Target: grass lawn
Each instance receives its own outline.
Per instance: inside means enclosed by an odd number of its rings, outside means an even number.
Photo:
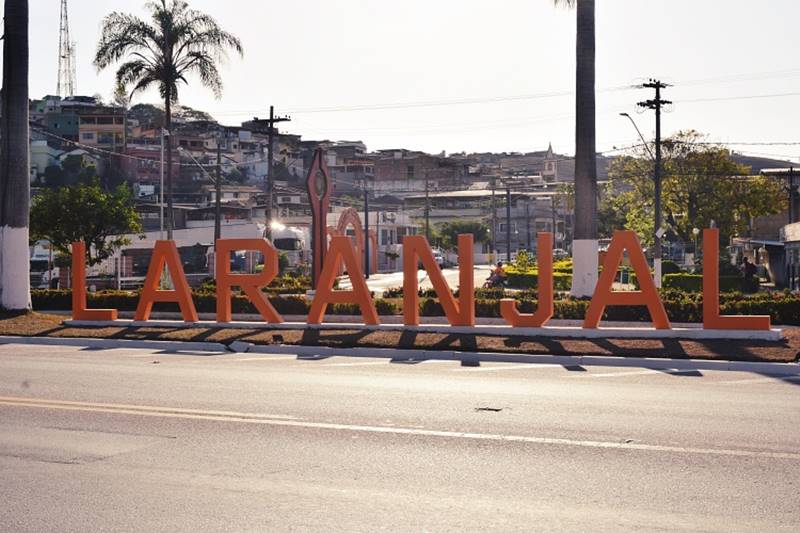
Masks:
[[[67,327],[62,324],[64,317],[33,312],[20,314],[0,314],[0,336],[37,336],[83,338],[108,338],[138,340],[160,340],[203,341],[227,344],[237,340],[263,345],[274,344],[343,347],[359,347],[496,352],[506,353],[566,355],[600,355],[605,356],[716,359],[743,361],[797,362],[800,353],[800,328],[785,328],[785,339],[776,342],[762,341],[687,340],[673,339],[566,339],[514,336],[492,336],[473,334],[421,333],[409,331],[369,331],[356,327],[338,330],[294,330],[232,329],[208,327],[185,328],[143,327]]]

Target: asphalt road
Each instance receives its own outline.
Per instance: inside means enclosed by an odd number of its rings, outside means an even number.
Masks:
[[[166,354],[132,350],[83,350],[78,348],[0,345],[0,531],[770,531],[800,531],[800,380],[727,372],[666,372],[629,368],[586,368],[494,363],[469,368],[445,361],[401,362],[363,358],[301,360],[288,356]]]

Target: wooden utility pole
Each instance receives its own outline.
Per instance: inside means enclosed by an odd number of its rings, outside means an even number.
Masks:
[[[511,192],[510,187],[507,186],[506,191],[506,242],[507,246],[506,257],[508,263],[512,262],[511,261],[511,197]]]
[[[274,106],[270,105],[270,118],[266,120],[261,120],[255,117],[254,122],[258,131],[263,132],[265,128],[268,136],[267,177],[265,185],[266,200],[265,203],[265,220],[266,224],[265,237],[271,240],[271,233],[272,213],[274,202],[274,156],[275,124],[283,122],[288,122],[292,120],[289,116],[277,117],[274,114]]]
[[[217,157],[215,188],[215,228],[214,233],[215,251],[216,249],[216,243],[221,237],[221,219],[222,215],[221,208],[222,184],[221,159],[221,146],[220,139],[218,136],[216,153]]]
[[[655,90],[655,98],[637,103],[641,107],[655,110],[655,154],[654,177],[654,208],[655,212],[654,219],[655,226],[654,247],[654,260],[655,282],[657,287],[661,287],[661,263],[662,257],[661,234],[662,217],[661,200],[662,193],[661,168],[661,108],[673,102],[661,99],[661,90],[669,86],[659,80],[651,79],[650,82],[642,84],[642,88],[650,88]]]

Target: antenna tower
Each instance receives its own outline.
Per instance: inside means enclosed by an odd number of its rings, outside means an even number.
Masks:
[[[68,15],[67,0],[61,0],[60,28],[59,35],[58,81],[57,95],[63,97],[74,96],[76,85],[76,78],[74,48],[74,43],[70,41]]]

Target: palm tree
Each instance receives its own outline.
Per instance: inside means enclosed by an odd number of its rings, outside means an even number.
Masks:
[[[151,19],[149,23],[129,14],[114,12],[105,17],[102,27],[102,35],[97,47],[94,64],[100,70],[125,59],[116,72],[117,82],[126,87],[132,87],[131,96],[152,86],[157,86],[165,107],[165,129],[170,132],[172,124],[172,106],[178,102],[178,88],[181,83],[188,84],[187,77],[195,74],[204,86],[212,90],[217,98],[221,97],[222,83],[217,65],[225,56],[227,50],[232,49],[241,56],[244,52],[238,38],[223,30],[213,18],[201,12],[189,8],[184,0],[153,0],[146,4]],[[168,142],[166,149],[166,182],[168,239],[171,239],[174,226],[172,184],[172,142]]]
[[[30,171],[28,85],[29,58],[28,35],[29,9],[27,0],[4,0],[3,80],[0,129],[2,140],[0,147],[0,255],[0,308],[7,310],[26,310],[31,308],[29,268],[29,176]]]
[[[577,296],[589,296],[593,293],[597,278],[597,237],[597,183],[595,121],[596,110],[595,101],[595,0],[555,0],[556,5],[565,5],[569,7],[576,7],[577,19],[576,62],[575,190],[575,217],[573,247],[573,276],[572,295]]]

